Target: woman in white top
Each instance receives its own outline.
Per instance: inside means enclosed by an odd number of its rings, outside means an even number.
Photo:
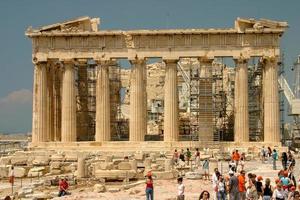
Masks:
[[[274,190],[272,198],[275,200],[286,200],[287,198],[286,199],[286,194],[284,190],[282,188],[282,184],[280,183],[278,183],[275,190]]]
[[[226,200],[226,193],[225,186],[225,182],[222,175],[220,175],[217,183],[217,199],[220,200]]]

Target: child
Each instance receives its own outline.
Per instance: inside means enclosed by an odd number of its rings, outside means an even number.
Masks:
[[[184,194],[185,186],[183,184],[183,179],[184,178],[180,177],[177,179],[178,185],[178,187],[177,200],[184,200],[185,195]]]

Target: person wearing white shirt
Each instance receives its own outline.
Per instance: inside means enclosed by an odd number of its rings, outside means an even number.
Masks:
[[[217,191],[218,177],[220,176],[220,172],[219,172],[217,167],[216,169],[215,167],[214,172],[212,176],[212,180],[213,192],[213,199],[217,199]]]
[[[282,184],[280,183],[278,183],[275,190],[274,190],[272,198],[275,200],[285,200],[287,199],[285,191],[282,189]]]
[[[177,179],[178,185],[177,200],[184,200],[185,196],[184,194],[185,188],[184,184],[183,183],[183,179],[184,178],[180,177]]]

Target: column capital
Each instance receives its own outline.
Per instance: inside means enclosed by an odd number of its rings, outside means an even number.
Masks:
[[[139,64],[145,64],[146,62],[146,58],[137,58],[133,59],[129,60],[129,61],[132,65]]]
[[[86,58],[81,58],[77,59],[74,59],[74,64],[77,65],[86,65],[88,61],[88,59]]]
[[[203,57],[199,57],[198,60],[200,63],[212,63],[214,61],[214,57],[209,57],[205,56]]]
[[[262,58],[261,58],[264,63],[267,62],[276,62],[279,58],[279,56],[262,56]]]
[[[248,62],[250,58],[250,57],[239,56],[235,56],[234,58],[233,56],[233,59],[236,65],[237,64],[243,64],[248,63]]]

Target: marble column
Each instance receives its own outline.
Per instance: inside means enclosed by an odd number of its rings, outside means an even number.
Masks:
[[[33,96],[33,111],[32,132],[32,143],[45,142],[49,140],[47,119],[48,115],[47,92],[47,63],[45,62],[40,62],[35,64],[34,71],[34,75]]]
[[[76,142],[77,138],[76,125],[76,100],[75,79],[75,72],[74,65],[73,61],[69,60],[65,61],[64,62],[64,69],[62,83],[62,137],[61,141],[64,142]]]
[[[280,141],[280,118],[279,105],[278,82],[278,76],[277,57],[266,57],[268,58],[264,58],[263,79],[263,91],[264,113],[264,142],[273,143],[279,143]]]
[[[98,62],[98,68],[96,88],[96,132],[95,141],[100,142],[105,141],[109,141],[111,140],[110,119],[110,109],[111,111],[110,104],[110,97],[109,76],[109,66],[110,62],[108,61],[104,61],[102,62]]]
[[[213,124],[213,117],[214,119],[213,110],[213,101],[212,80],[212,64],[214,60],[213,58],[201,57],[203,58],[199,58],[200,65],[199,82],[198,88],[197,88],[200,92],[199,96],[197,97],[198,99],[198,103],[199,111],[198,115],[199,129],[199,140],[202,141],[213,141],[214,137]]]
[[[237,142],[248,142],[249,140],[249,122],[248,101],[248,59],[240,58],[236,58],[238,59],[234,59],[236,66],[235,78],[234,111],[234,115],[235,119],[234,124],[234,141]]]
[[[54,99],[53,81],[54,67],[53,62],[48,62],[47,67],[47,97],[48,105],[47,103],[48,108],[47,115],[48,127],[47,131],[48,131],[47,135],[49,136],[49,141],[54,141]]]
[[[146,62],[143,58],[138,60],[132,60],[130,61],[132,65],[130,84],[130,110],[129,133],[129,141],[144,141],[144,138],[147,131],[146,108],[146,80],[145,73],[144,73],[146,69]]]
[[[78,98],[77,103],[78,107],[77,112],[77,121],[81,123],[79,123],[75,124],[77,125],[77,137],[79,141],[84,141],[88,140],[89,124],[88,102],[88,84],[87,63],[87,59],[77,59],[76,63],[76,67],[78,67],[78,82],[77,80],[78,86]]]
[[[165,72],[165,84],[164,88],[165,92],[164,97],[164,142],[178,141],[179,136],[178,117],[178,101],[177,80],[177,64],[178,60],[165,60],[166,65]]]
[[[61,141],[61,91],[62,73],[62,66],[58,63],[57,63],[54,68],[53,83],[54,81],[53,88],[53,93],[54,101],[53,99],[54,115],[54,131],[53,129],[54,135],[54,141]]]

